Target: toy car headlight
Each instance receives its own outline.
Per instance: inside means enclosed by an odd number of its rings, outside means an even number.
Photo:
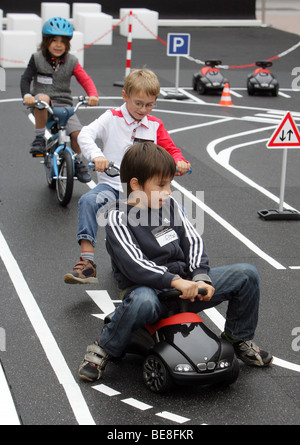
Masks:
[[[189,364],[185,363],[183,364],[177,364],[174,369],[176,372],[180,372],[184,373],[189,372],[194,372],[194,370],[192,366]]]
[[[218,366],[219,369],[223,369],[231,367],[230,366],[230,362],[228,360],[224,359],[224,360],[219,361]]]

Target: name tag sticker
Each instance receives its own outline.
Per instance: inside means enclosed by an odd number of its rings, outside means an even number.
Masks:
[[[161,247],[162,247],[178,239],[177,233],[171,228],[169,227],[164,226],[160,226],[152,231],[152,232],[158,243]]]
[[[43,84],[48,85],[52,85],[53,83],[53,78],[50,76],[49,76],[38,74],[37,77],[37,82]]]

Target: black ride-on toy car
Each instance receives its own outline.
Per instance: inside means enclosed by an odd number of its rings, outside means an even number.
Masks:
[[[222,92],[225,85],[228,81],[221,72],[216,66],[221,65],[221,60],[207,60],[204,67],[198,72],[193,75],[192,84],[193,90],[199,92],[197,93],[201,95],[210,92],[218,92],[216,93]]]
[[[279,86],[279,82],[271,72],[267,69],[273,65],[271,61],[257,61],[256,64],[257,67],[253,73],[248,75],[247,82],[247,90],[249,95],[253,95],[256,93],[260,94],[264,94],[268,93],[274,96],[278,96]]]
[[[152,325],[148,325],[134,332],[125,353],[138,354],[144,356],[143,371],[143,380],[147,388],[156,393],[162,393],[169,389],[174,384],[186,384],[190,383],[204,385],[221,383],[229,385],[235,382],[239,374],[239,364],[231,344],[227,341],[213,333],[202,321],[198,314],[187,312],[185,308],[187,301],[179,298],[180,292],[174,289],[158,294],[161,301],[171,300],[179,302],[179,312],[174,313]],[[105,323],[110,322],[113,313],[105,318]],[[199,293],[205,295],[206,289],[199,289]]]

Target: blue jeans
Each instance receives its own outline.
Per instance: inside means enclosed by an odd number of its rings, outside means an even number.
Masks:
[[[251,340],[254,336],[258,320],[258,312],[260,292],[259,285],[260,281],[257,269],[250,264],[240,263],[211,269],[209,274],[215,289],[214,295],[208,303],[198,300],[189,303],[189,311],[197,313],[205,309],[215,306],[227,300],[228,304],[226,317],[225,332],[231,337],[235,339]],[[106,325],[99,339],[99,344],[106,352],[115,357],[121,356],[130,340],[132,332],[146,325],[156,322],[167,314],[169,303],[160,302],[157,295],[159,291],[142,285],[126,295],[122,303],[117,309],[110,323]]]
[[[77,239],[79,243],[83,239],[89,240],[95,247],[98,227],[105,224],[104,215],[109,205],[119,199],[119,191],[104,183],[100,183],[93,189],[83,195],[78,202],[78,228]]]

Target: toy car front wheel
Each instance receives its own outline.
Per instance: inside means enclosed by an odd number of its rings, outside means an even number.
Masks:
[[[255,92],[254,86],[250,83],[252,82],[248,82],[247,85],[247,89],[248,95],[253,96]]]
[[[272,92],[272,96],[278,96],[279,87],[277,84]]]
[[[147,388],[153,392],[157,393],[161,393],[167,391],[171,387],[173,382],[168,370],[163,362],[158,356],[154,355],[149,355],[145,360],[143,366],[143,379],[145,384]]]
[[[233,360],[232,367],[230,372],[226,377],[226,378],[223,382],[223,384],[230,385],[234,383],[237,379],[239,375],[240,368],[238,360],[235,355]]]
[[[199,95],[201,95],[205,94],[206,90],[206,89],[202,81],[200,80],[198,80],[197,83],[197,91]]]

